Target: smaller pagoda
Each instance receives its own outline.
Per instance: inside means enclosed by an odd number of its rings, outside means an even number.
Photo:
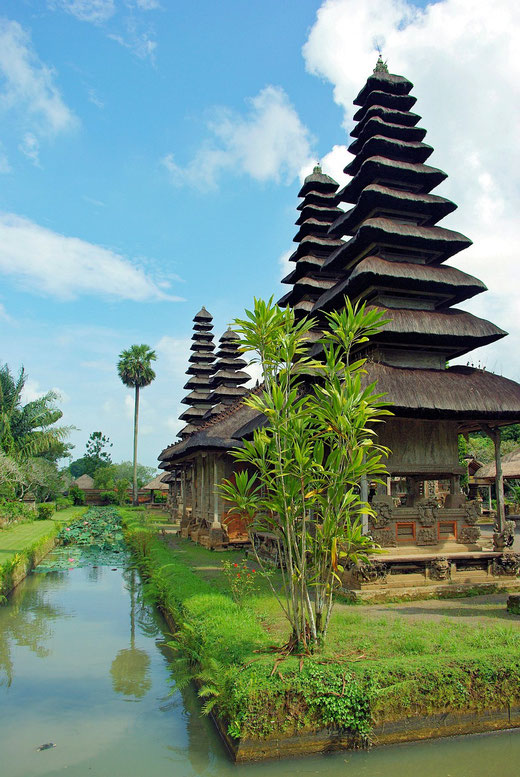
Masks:
[[[293,239],[298,245],[290,260],[297,265],[281,282],[293,286],[278,302],[281,307],[290,306],[300,315],[310,312],[321,295],[333,287],[338,282],[338,273],[321,269],[331,253],[343,245],[343,241],[335,236],[328,233],[330,227],[344,212],[336,206],[337,191],[339,184],[329,176],[322,172],[320,165],[316,165],[310,175],[306,177],[298,196],[304,198],[298,208],[301,212],[296,222],[299,229]]]
[[[187,373],[190,377],[184,387],[190,391],[181,401],[190,407],[181,414],[180,419],[187,422],[186,426],[177,435],[184,439],[197,429],[201,424],[205,415],[211,407],[212,403],[210,396],[210,379],[215,370],[215,361],[213,335],[213,320],[211,314],[203,307],[194,317],[190,362]]]
[[[239,336],[229,328],[219,340],[219,349],[217,353],[216,370],[210,381],[211,392],[208,399],[211,406],[204,416],[205,420],[217,415],[246,394],[248,390],[243,386],[250,378],[249,374],[243,370],[247,363],[239,354]]]

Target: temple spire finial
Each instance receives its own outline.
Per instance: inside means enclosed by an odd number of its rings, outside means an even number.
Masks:
[[[379,72],[383,72],[388,73],[388,68],[387,61],[382,60],[382,54],[380,49],[378,49],[378,59],[375,67],[373,71],[375,73]]]

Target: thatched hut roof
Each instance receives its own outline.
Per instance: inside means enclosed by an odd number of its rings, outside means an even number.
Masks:
[[[502,466],[503,478],[520,479],[520,446],[509,453],[503,456],[501,460]],[[485,479],[494,480],[496,476],[496,466],[495,462],[491,462],[482,466],[474,473],[474,477],[478,480]]]
[[[142,490],[157,490],[168,491],[168,483],[164,479],[166,476],[162,473],[157,475],[154,479],[142,487]]]
[[[71,485],[75,485],[81,489],[94,489],[94,481],[92,477],[88,474],[84,474],[72,481]]]

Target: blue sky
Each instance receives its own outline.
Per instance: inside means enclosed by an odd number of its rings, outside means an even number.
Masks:
[[[114,460],[131,458],[131,393],[120,384],[114,367],[120,350],[134,343],[147,343],[157,350],[157,379],[143,394],[140,460],[153,466],[160,450],[176,437],[193,314],[204,304],[214,316],[217,337],[255,296],[280,294],[279,282],[294,233],[299,182],[317,157],[337,179],[349,158],[344,145],[351,120],[351,102],[373,66],[376,44],[382,43],[392,71],[404,73],[416,83],[417,108],[437,153],[431,160],[451,175],[444,192],[461,206],[446,224],[467,233],[477,243],[457,265],[483,278],[491,290],[471,309],[514,332],[518,315],[508,293],[516,274],[516,234],[511,218],[519,195],[508,174],[517,145],[511,131],[488,116],[519,82],[513,32],[519,13],[505,0],[497,0],[491,23],[484,1],[445,0],[434,5],[394,0],[294,0],[169,2],[156,0],[3,0],[0,24],[0,328],[0,360],[15,369],[23,363],[29,375],[28,398],[51,387],[61,391],[65,421],[79,428],[72,436],[79,457],[90,432],[100,429],[112,438]],[[513,342],[482,355],[488,368],[519,378]]]

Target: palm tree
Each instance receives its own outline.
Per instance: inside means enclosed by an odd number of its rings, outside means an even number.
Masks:
[[[153,381],[156,376],[151,366],[151,362],[156,360],[156,353],[147,345],[134,345],[120,353],[117,367],[119,375],[124,385],[135,388],[134,423],[133,472],[133,504],[137,505],[138,501],[137,494],[137,449],[139,405],[139,392],[140,388],[147,386]]]

